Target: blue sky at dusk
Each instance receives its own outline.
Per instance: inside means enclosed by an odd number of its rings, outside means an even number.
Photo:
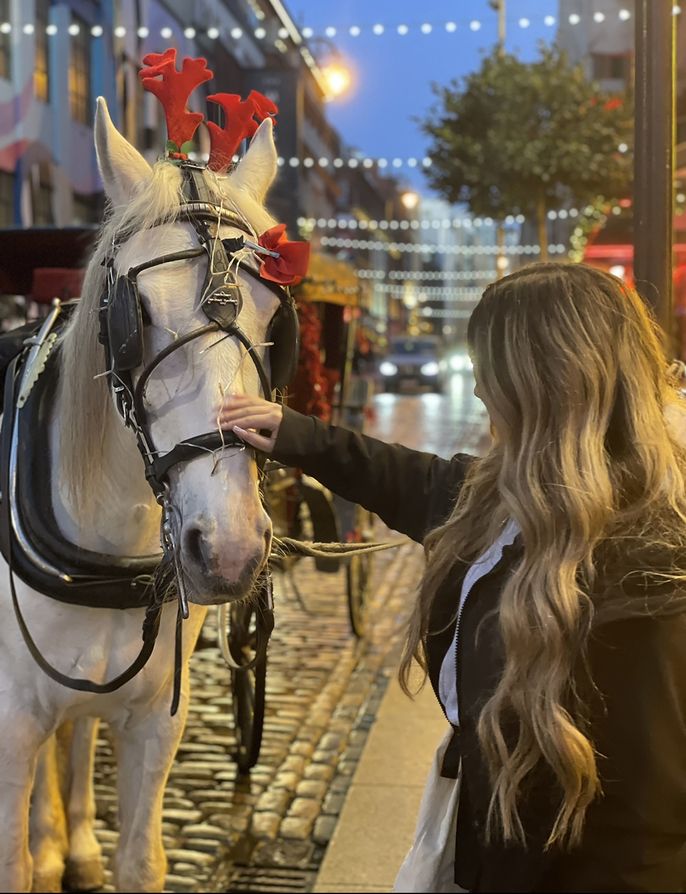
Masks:
[[[497,15],[485,0],[367,0],[287,0],[288,9],[300,27],[309,26],[319,35],[326,26],[336,26],[337,32],[333,42],[355,68],[357,83],[350,97],[329,103],[329,118],[349,145],[372,157],[421,157],[426,154],[427,142],[413,118],[424,114],[433,102],[431,82],[444,84],[479,67],[482,55],[493,47],[497,39]],[[558,0],[507,0],[507,49],[526,59],[534,59],[539,41],[554,39],[557,28],[544,25],[544,16],[558,13]],[[418,188],[426,185],[421,173],[402,168],[401,176]],[[377,22],[387,28],[382,36],[372,35],[371,28]],[[431,34],[423,35],[418,26],[428,22],[435,27]],[[400,23],[411,27],[407,35],[399,36],[395,30]],[[359,25],[363,32],[355,38],[348,34],[348,27]],[[459,26],[454,33],[446,33],[444,24],[452,20]],[[469,24],[475,18],[483,23],[479,32],[470,30]],[[523,16],[531,21],[530,27],[523,29],[517,24]],[[315,42],[313,47],[321,56],[323,48]]]

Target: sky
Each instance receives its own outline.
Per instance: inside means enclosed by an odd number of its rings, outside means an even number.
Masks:
[[[434,102],[431,86],[432,82],[443,85],[478,68],[483,54],[493,47],[497,39],[497,14],[485,0],[317,0],[287,0],[287,8],[300,27],[310,26],[319,35],[328,26],[337,27],[337,33],[333,41],[355,70],[357,83],[349,97],[328,103],[329,119],[349,146],[375,158],[420,157],[426,155],[427,141],[413,118],[425,115]],[[554,40],[556,28],[544,25],[544,16],[558,13],[558,0],[507,0],[507,50],[525,59],[536,58],[538,42]],[[427,190],[426,182],[420,171],[403,168],[400,177],[416,189]],[[376,37],[370,28],[377,23],[385,26],[384,34]],[[411,27],[407,35],[399,36],[395,30],[400,23]],[[359,25],[363,30],[356,38],[348,34],[349,26]],[[424,22],[435,26],[429,35],[421,34],[420,27]],[[458,28],[453,34],[445,31],[447,21],[456,21]],[[476,19],[483,23],[479,31],[470,31],[469,22]],[[529,18],[531,25],[523,30],[518,23],[521,18]],[[327,48],[314,42],[313,49],[322,55]]]

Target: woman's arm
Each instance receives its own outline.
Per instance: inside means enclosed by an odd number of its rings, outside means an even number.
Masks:
[[[220,421],[224,427],[230,427],[249,443],[281,462],[301,468],[337,494],[376,513],[392,528],[420,542],[429,530],[448,517],[473,457],[460,453],[448,461],[435,455],[384,442],[337,426],[326,425],[314,417],[255,398],[228,397],[220,413]]]

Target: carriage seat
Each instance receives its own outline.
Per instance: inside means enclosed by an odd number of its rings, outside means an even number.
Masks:
[[[29,300],[38,304],[51,304],[54,298],[59,298],[61,302],[80,297],[82,290],[85,270],[80,268],[67,268],[43,267],[34,269],[32,276],[32,285]]]

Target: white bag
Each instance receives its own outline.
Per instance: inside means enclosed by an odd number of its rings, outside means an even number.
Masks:
[[[436,752],[421,801],[414,841],[396,877],[393,890],[399,894],[423,894],[427,892],[464,892],[454,881],[454,867],[457,811],[460,779],[443,778],[440,774],[443,758],[452,737],[452,729],[449,729]]]

